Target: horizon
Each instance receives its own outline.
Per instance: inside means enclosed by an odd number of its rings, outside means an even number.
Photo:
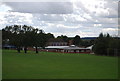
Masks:
[[[100,36],[92,36],[82,37],[79,35],[77,36],[80,36],[80,38],[96,38]],[[67,36],[69,38],[73,38],[77,35],[74,36],[69,36],[61,34],[62,35],[58,35],[61,36]],[[45,31],[45,34],[49,34],[47,33],[53,34],[53,35],[56,39],[58,36],[55,36],[53,33],[50,32],[46,33]],[[111,36],[109,33],[104,33],[100,32],[104,35],[109,34]],[[111,37],[119,37],[115,35],[113,36]],[[1,30],[5,28],[3,28],[1,29],[0,27],[0,31],[3,31]],[[13,26],[15,25],[10,25]],[[22,25],[21,24],[21,26],[22,26]],[[33,26],[33,28],[34,28],[34,27]],[[42,30],[42,29],[41,28],[41,30]],[[44,31],[44,30],[43,29],[43,31]],[[100,34],[99,33],[99,35],[100,35]]]

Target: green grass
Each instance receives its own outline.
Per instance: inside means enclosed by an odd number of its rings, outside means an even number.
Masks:
[[[71,54],[57,53],[39,52],[39,54],[35,54],[35,52],[30,52],[29,50],[28,54],[20,53],[20,54],[13,50],[3,50],[2,59],[3,67],[3,71],[2,75],[3,79],[117,79],[118,75],[118,64],[118,58],[116,57],[98,56],[86,54]]]

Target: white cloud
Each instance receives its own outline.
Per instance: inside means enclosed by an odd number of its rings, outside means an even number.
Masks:
[[[10,3],[2,3],[2,6],[0,6],[0,27],[5,27],[6,25],[19,24],[24,24],[29,25],[42,29],[46,32],[48,33],[49,32],[53,33],[56,36],[63,34],[64,35],[71,36],[80,35],[81,37],[88,36],[98,36],[100,32],[104,32],[104,33],[108,32],[111,34],[117,34],[117,28],[118,12],[118,8],[117,4],[118,0],[89,0],[91,1],[85,0],[72,0],[73,3],[68,2],[64,2],[58,3],[59,2],[47,3],[48,2],[41,4],[40,2],[36,3],[30,3],[32,2],[24,3],[21,2],[17,3],[12,2]]]
[[[0,21],[1,25],[0,23],[1,28],[5,27],[7,25],[19,24],[22,25],[27,24],[28,25],[32,25],[32,16],[33,18],[32,14],[26,13],[10,12],[0,12]]]
[[[75,29],[81,27],[79,25],[77,26],[66,26],[62,24],[57,24],[56,27],[59,28],[68,28],[72,29],[70,28]]]
[[[1,3],[0,6],[0,12],[5,12],[9,10],[13,10],[9,7],[8,7],[5,5]]]
[[[105,28],[101,30],[103,31],[102,32],[106,33],[110,33],[109,34],[113,36],[116,35],[117,37],[118,33],[118,28]],[[113,34],[111,34],[111,33],[112,33]]]
[[[113,31],[118,31],[118,29],[112,28],[103,28],[105,29],[101,29],[106,32]]]
[[[7,3],[3,3],[5,4],[12,8],[12,10],[10,11],[15,12],[28,13],[32,13],[47,14],[65,14],[72,13],[73,10],[72,7],[73,9],[72,4],[71,2],[5,2]]]

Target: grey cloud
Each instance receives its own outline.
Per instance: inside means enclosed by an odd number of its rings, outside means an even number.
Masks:
[[[48,27],[50,28],[45,30],[48,32],[60,33],[73,32],[74,32],[78,29],[73,28],[69,28],[57,27]]]
[[[5,4],[11,7],[13,12],[17,12],[28,13],[32,13],[47,14],[66,14],[74,12],[73,11],[73,7],[72,3],[68,2],[6,2]]]
[[[118,2],[118,18],[120,18],[120,2]]]
[[[39,21],[64,21],[63,16],[62,16],[58,14],[33,14],[34,17]]]

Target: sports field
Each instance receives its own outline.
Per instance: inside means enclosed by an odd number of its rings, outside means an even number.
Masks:
[[[44,52],[40,52],[37,54],[34,52],[30,52],[30,51],[26,54],[23,53],[25,52],[19,53],[18,54],[16,50],[3,50],[2,59],[2,67],[3,65],[2,71],[3,71],[2,75],[3,79],[117,79],[118,73],[118,59],[117,57],[99,56],[92,55],[88,54],[72,54],[66,53],[68,54],[60,53]]]

